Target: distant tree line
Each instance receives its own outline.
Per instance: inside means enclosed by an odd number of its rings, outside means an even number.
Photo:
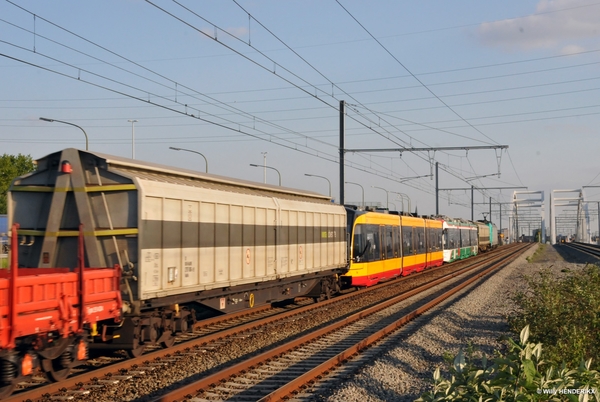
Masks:
[[[0,158],[0,214],[7,214],[7,192],[12,181],[17,177],[30,172],[34,171],[36,167],[30,155],[24,155],[20,154],[16,155],[3,154]]]

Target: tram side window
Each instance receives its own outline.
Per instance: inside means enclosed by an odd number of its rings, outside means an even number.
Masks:
[[[462,229],[460,230],[461,234],[461,247],[468,247],[472,245],[473,245],[473,231],[469,229]]]
[[[354,240],[353,257],[355,261],[360,262],[376,261],[381,259],[381,251],[379,233],[379,227],[375,225],[356,225],[354,231]]]
[[[472,246],[476,246],[478,243],[478,237],[477,230],[470,230],[471,238],[471,244]]]
[[[447,228],[446,230],[445,228],[445,249],[449,250],[458,248],[460,243],[460,234],[458,229],[451,228]]]
[[[443,245],[444,249],[451,249],[450,233],[450,229],[443,229]]]
[[[428,245],[428,252],[433,252],[441,250],[442,244],[442,230],[438,228],[429,228],[427,229],[428,237],[427,235]]]
[[[444,249],[448,249],[451,248],[450,245],[449,233],[449,229],[443,229],[442,232],[442,244]]]
[[[415,248],[413,242],[413,238],[412,227],[403,226],[402,229],[402,236],[403,240],[402,244],[403,250],[403,256],[411,255],[415,254]]]
[[[422,254],[426,253],[426,248],[425,229],[422,227],[415,227],[414,230],[416,235],[417,241],[417,252],[418,254]]]
[[[360,255],[365,247],[365,241],[363,233],[363,226],[361,225],[356,225],[354,228],[353,247],[352,254],[352,258],[354,259]]]
[[[394,253],[395,257],[400,257],[402,256],[401,245],[400,228],[399,226],[395,226],[394,228],[393,226],[394,238]]]
[[[367,237],[367,242],[369,245],[365,254],[367,261],[377,261],[382,259],[380,239],[378,226],[372,225],[367,225],[368,230]]]
[[[435,229],[433,228],[428,228],[430,227],[426,228],[427,246],[427,252],[431,253],[432,252],[436,249],[435,236]]]
[[[393,230],[392,226],[385,226],[385,235],[386,251],[385,249],[386,258],[389,259],[394,258],[394,249],[393,234]]]

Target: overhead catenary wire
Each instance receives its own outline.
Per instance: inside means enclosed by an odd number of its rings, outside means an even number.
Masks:
[[[373,39],[406,71],[421,85],[436,98],[443,104],[453,113],[475,130],[489,140],[498,145],[498,142],[494,140],[481,131],[464,118],[444,101],[436,94],[415,75],[393,54],[368,30],[366,28],[360,21],[341,4],[339,0],[335,0],[345,12]]]
[[[356,98],[327,77],[318,69],[314,65],[309,62],[296,51],[275,34],[262,23],[249,13],[245,8],[240,5],[238,1],[234,0],[233,1],[236,5],[246,13],[248,14],[249,18],[253,19],[264,29],[281,43],[289,50],[293,53],[305,63],[322,77],[328,81],[331,86],[338,89],[353,101],[362,107],[366,109],[370,113],[377,117],[378,114],[357,100]],[[394,139],[395,138],[401,141],[405,144],[406,143],[394,135]],[[384,120],[384,122],[389,124],[393,127],[391,123]],[[372,120],[368,120],[372,123],[376,122]],[[398,145],[399,145],[396,141],[391,141]],[[355,107],[355,111],[360,114],[356,108]],[[350,104],[349,107],[353,107]],[[402,132],[401,130],[398,131]]]
[[[237,122],[234,124],[239,124]],[[219,114],[214,114],[217,115],[221,115]],[[173,81],[176,82],[178,81]],[[212,123],[207,123],[210,124]],[[144,99],[144,101],[145,101],[145,100]],[[271,133],[270,132],[270,134],[271,134]]]
[[[366,124],[356,119],[353,120],[362,125],[366,128],[387,139],[398,145],[407,145],[408,143],[400,139],[384,127],[367,117],[368,122],[371,124]],[[195,16],[212,25],[229,36],[250,47],[274,63],[276,62],[252,45],[243,41],[236,36],[229,33],[207,19],[176,1],[173,1],[178,5]],[[256,21],[280,42],[284,44],[289,49],[297,56],[306,63],[314,70],[318,72],[323,77],[327,79],[322,73],[309,63],[274,34],[255,18],[251,17]],[[158,8],[162,11],[188,26],[193,27],[192,25],[184,21],[180,18],[169,12],[155,5]],[[384,128],[382,129],[387,132],[387,136],[374,129],[374,127]],[[330,83],[341,91],[346,92],[338,86],[332,81],[328,79]],[[387,123],[401,133],[403,131],[383,119]],[[233,49],[215,38],[214,39],[219,43],[229,49]],[[354,109],[357,114],[366,118],[366,116],[358,110]],[[417,141],[422,144],[427,145],[420,141],[407,135],[412,141]],[[372,113],[376,115],[376,112],[363,105],[361,105]],[[250,14],[237,3],[236,3],[244,12],[251,16]],[[194,28],[204,35],[213,38],[206,33]],[[287,81],[287,80],[274,72],[275,75]],[[399,143],[390,137],[390,135],[401,142]],[[238,54],[245,58],[246,56],[234,50]],[[414,124],[420,124],[417,122],[410,122]],[[355,99],[348,94],[347,94],[351,99]],[[154,5],[154,4],[147,0],[146,1]],[[310,86],[314,88],[316,86],[312,85]],[[423,156],[422,160],[426,160]],[[436,128],[428,127],[434,129]],[[379,118],[381,120],[380,115]]]
[[[282,66],[250,43],[246,43],[236,36],[219,27],[215,24],[200,15],[189,8],[174,0],[175,3],[193,15],[210,24],[221,31],[253,49],[258,52],[264,57],[276,65]],[[345,91],[337,86],[317,69],[313,65],[309,63],[283,41],[275,35],[262,24],[256,18],[252,17],[256,21],[280,42],[283,44],[304,62],[324,78],[329,81],[331,85],[336,87],[341,91],[345,93]],[[150,1],[146,0],[146,1],[177,20],[195,29],[206,36],[211,37],[197,28],[171,13],[162,8],[157,6]],[[332,95],[314,85],[309,83],[305,79],[300,79],[309,85],[309,87],[315,89],[315,93],[319,92],[325,96],[334,98],[339,104],[339,100]],[[214,38],[219,43],[243,57],[250,60],[264,69],[267,68],[258,63],[220,41]],[[312,93],[310,93],[300,86],[293,84],[295,87],[312,96]],[[274,74],[290,84],[292,82],[273,71]],[[371,129],[376,133],[380,135],[382,134],[371,128],[371,126],[358,122]],[[290,73],[294,76],[299,78],[296,74],[292,73],[289,69],[283,68],[286,72]],[[251,15],[236,2],[239,7],[251,17]],[[337,105],[325,104],[329,105],[337,110]],[[357,100],[348,94],[347,95],[352,99],[357,102]],[[322,101],[322,99],[315,95],[314,97]],[[400,145],[397,141],[395,145]],[[403,141],[396,137],[399,141]]]
[[[538,87],[544,87],[550,85],[557,85],[577,82],[581,82],[598,79],[600,77],[593,77],[574,80],[560,81],[535,85],[522,86],[488,90],[445,95],[445,97],[462,96],[469,96],[475,94],[482,94],[496,92],[531,88]],[[583,92],[591,91],[600,89],[600,88],[585,88],[585,89],[546,94],[491,100],[468,103],[453,104],[456,106],[466,106],[476,104],[492,103],[528,99]],[[386,113],[378,112],[381,115],[386,115],[392,118],[398,118],[390,113],[413,111],[428,110],[439,108],[443,108],[446,106],[432,106],[430,107],[422,107],[418,108],[394,110]],[[301,99],[297,97],[291,98],[277,98],[270,100],[263,100],[237,101],[237,103],[262,102],[287,100],[292,99]],[[429,99],[434,97],[423,97],[421,98],[408,98],[400,100],[386,100],[385,103],[389,104],[400,101],[405,102],[419,100]],[[320,108],[305,108],[299,109],[285,109],[286,111],[305,110],[314,110]],[[18,108],[18,106],[0,106],[0,108]],[[14,102],[20,100],[0,100],[0,102]],[[374,91],[361,91],[356,93],[370,93]],[[470,80],[460,80],[452,82],[465,82]],[[497,78],[495,77],[476,78],[478,79]],[[553,70],[549,69],[546,70],[537,70],[534,72]],[[44,100],[33,100],[31,101],[43,102]],[[446,83],[430,84],[431,85],[447,84]],[[47,101],[62,101],[60,100],[45,100]],[[376,104],[379,102],[372,102],[368,104]],[[195,104],[190,104],[190,106],[198,106]],[[396,90],[396,88],[384,90]],[[245,91],[239,91],[234,93],[239,93]],[[401,88],[410,88],[408,87],[398,87]],[[75,100],[84,100],[82,99],[72,99]]]
[[[119,55],[105,48],[75,34],[70,31],[66,30],[65,31],[77,36],[78,37],[84,40],[112,53],[113,54],[118,56],[128,61],[130,61],[130,60]],[[110,80],[109,78],[99,75],[87,70],[83,70],[89,73],[105,79]],[[291,142],[295,145],[293,147],[289,147],[293,149],[303,145]],[[304,138],[308,140],[309,139],[319,142],[319,140],[317,140],[304,136]],[[233,122],[229,121],[229,123],[240,125],[242,125],[241,123],[237,122]],[[272,123],[259,119],[259,121],[264,122],[267,124],[272,124]],[[54,59],[52,60],[57,61],[68,65],[68,63],[61,62],[60,60]],[[61,27],[48,21],[50,23],[64,30],[65,29]],[[25,11],[30,13],[30,12],[21,7],[17,6],[18,7]],[[155,103],[148,100],[148,104],[149,103],[157,105]],[[176,88],[177,86],[177,82],[172,80],[171,81],[171,82],[176,84]],[[212,114],[204,113],[215,117],[217,116],[213,114]],[[10,45],[16,46],[16,45],[6,42],[4,42]],[[166,100],[168,98],[163,96],[162,98]],[[242,111],[239,111],[247,115],[249,115],[248,114]],[[30,50],[25,48],[24,48],[20,47],[24,50]],[[119,83],[126,86],[128,86],[127,85],[123,83]],[[180,103],[176,100],[175,98],[175,103]],[[83,69],[79,68],[78,68],[80,72]],[[188,105],[186,104],[185,106],[187,110]],[[48,56],[43,55],[46,57],[53,59]],[[70,67],[77,68],[76,66],[72,66]],[[298,133],[297,133],[300,137],[302,135]],[[100,59],[96,58],[95,59],[100,61]],[[153,72],[151,70],[147,69],[146,70]],[[324,143],[325,145],[329,145],[330,144]],[[117,81],[111,80],[115,83]],[[204,121],[210,122],[212,122],[208,120]],[[269,141],[275,143],[277,144],[277,142]],[[38,51],[37,54],[41,54]],[[160,76],[164,78],[164,76],[160,75]],[[130,86],[128,87],[132,88],[134,87]],[[156,96],[158,95],[154,94],[152,95]],[[293,131],[289,130],[287,131],[291,132]],[[113,65],[109,63],[108,63],[106,64]],[[319,153],[318,149],[316,152]],[[9,0],[9,3],[14,4],[10,2]],[[43,19],[46,21],[48,20]],[[193,114],[192,117],[194,117]],[[279,127],[282,128],[284,127]],[[311,147],[306,147],[309,148]]]
[[[313,66],[309,63],[296,52],[288,46],[279,38],[275,35],[269,30],[261,23],[242,7],[234,0],[234,3],[237,5],[248,15],[249,19],[252,18],[256,21],[272,35],[278,40],[282,43],[297,56],[299,57],[312,68],[316,71],[322,76],[324,77],[324,75]],[[211,24],[216,27],[216,25],[212,24],[212,23],[203,17],[200,16],[196,13],[192,11],[188,8],[175,1],[175,3],[179,5],[183,8],[202,19],[203,20]],[[462,119],[462,116],[461,116],[453,110],[453,111],[456,115]],[[428,89],[433,95],[437,97],[432,91]],[[470,123],[463,119],[466,123],[472,126]],[[372,128],[369,126],[365,125],[366,128]],[[180,18],[176,17],[179,20],[183,22]],[[335,84],[331,82],[333,87]],[[387,137],[387,139],[391,140],[391,138]],[[173,14],[169,13],[168,14],[173,16]],[[485,136],[486,135],[480,132],[481,134]],[[487,138],[491,140],[492,139],[486,136]],[[252,47],[250,43],[247,44]],[[252,48],[256,50],[254,47]],[[357,111],[356,108],[355,111]]]
[[[4,57],[30,66],[38,68],[69,78],[95,86],[102,89],[157,106],[170,111],[181,114],[222,127],[226,129],[235,131],[262,140],[274,143],[274,144],[332,162],[337,162],[337,155],[328,155],[321,151],[317,150],[315,154],[299,149],[297,144],[294,146],[287,145],[273,141],[269,139],[265,139],[257,135],[246,132],[238,128],[233,128],[199,117],[188,114],[179,110],[128,94],[87,80],[81,76],[73,77],[61,72],[23,60],[1,53],[0,57]],[[370,167],[362,166],[354,162],[349,162],[348,167],[394,181],[398,181],[403,178],[392,174],[387,174],[381,171],[374,170]],[[54,61],[61,62],[59,59],[53,59]],[[273,134],[265,133],[271,137]],[[41,55],[38,51],[36,54]],[[91,73],[94,75],[100,75]]]
[[[156,5],[149,0],[145,1],[171,17],[202,34],[213,39],[218,43],[258,66],[274,74],[285,81],[295,86],[304,92],[323,102],[321,98],[306,91],[306,90],[295,84],[288,79],[278,74],[274,71],[269,70],[264,66],[259,63],[222,42],[218,40],[216,36],[213,37],[186,21],[163,8]],[[217,30],[237,40],[259,52],[264,57],[269,60],[275,65],[280,66],[277,62],[258,50],[249,43],[242,41],[234,35],[219,27],[215,24],[186,7],[175,1],[174,2],[197,17],[210,24]],[[377,133],[382,135],[371,127],[354,119],[354,120]],[[297,75],[284,68],[285,71],[299,78]],[[317,89],[315,86],[311,85],[316,91]],[[334,108],[337,110],[337,106],[331,106]],[[307,83],[305,80],[301,79],[303,82]],[[392,141],[399,145],[399,143]],[[394,134],[390,133],[388,134],[392,135]],[[325,103],[329,105],[326,101]]]
[[[143,66],[96,43],[87,39],[44,18],[37,17],[48,23],[97,47],[130,63],[162,78],[176,85],[175,89],[177,90],[177,81],[172,80],[165,76]],[[113,64],[74,49],[47,38],[43,37],[44,38],[65,47],[94,59],[100,61],[118,69],[122,70],[149,81],[160,85],[164,87],[165,85],[141,76],[128,70],[124,69]],[[229,109],[226,110],[234,110],[246,116],[249,116],[256,119],[256,117],[239,109],[206,95],[192,89],[184,85],[183,88],[194,91],[195,93],[208,98],[212,101]],[[9,0],[5,0],[9,3],[30,14],[36,15],[22,7],[15,4]],[[258,118],[258,121],[268,125],[272,123],[268,121]],[[15,46],[15,45],[5,41],[0,41]],[[38,35],[34,32],[28,31],[36,36]],[[17,28],[27,31],[26,29],[19,27]],[[163,96],[163,100],[168,97]],[[174,103],[178,103],[176,99]],[[22,49],[27,50],[27,49],[21,47]],[[73,66],[71,67],[78,68]]]

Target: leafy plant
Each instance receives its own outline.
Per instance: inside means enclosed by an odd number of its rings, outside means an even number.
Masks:
[[[543,270],[534,278],[525,276],[529,289],[525,292],[518,292],[513,299],[519,309],[508,318],[509,326],[516,332],[525,325],[530,325],[532,341],[544,343],[546,351],[545,356],[548,361],[557,366],[564,363],[573,366],[586,359],[600,357],[600,267],[591,264],[580,271],[570,272],[562,279],[558,280],[555,274],[548,269]],[[600,369],[600,362],[594,360],[593,369]]]
[[[469,401],[480,402],[499,401],[600,401],[600,373],[590,368],[592,360],[580,364],[578,368],[569,370],[564,366],[559,369],[544,362],[542,358],[542,343],[528,343],[530,332],[528,325],[520,333],[520,339],[518,343],[510,338],[505,339],[507,350],[506,354],[497,353],[496,357],[489,362],[484,356],[478,364],[471,351],[465,355],[461,349],[454,359],[449,369],[450,379],[442,377],[439,367],[433,373],[433,390],[422,395],[416,402]],[[570,390],[577,390],[575,394],[569,394]]]

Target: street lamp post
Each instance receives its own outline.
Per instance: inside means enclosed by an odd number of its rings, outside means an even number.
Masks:
[[[410,198],[407,194],[398,192],[390,191],[391,193],[399,195],[401,198],[402,199],[403,211],[404,213],[404,197],[406,197],[408,201],[408,212],[410,215],[411,211],[411,202]]]
[[[380,189],[386,192],[386,207],[389,211],[389,191],[384,188],[375,186],[370,186],[373,188]]]
[[[265,168],[263,170],[264,182],[266,185],[266,174],[267,156],[267,152],[261,152],[262,156],[263,154],[263,166],[265,166]]]
[[[275,168],[268,166],[264,165],[250,164],[250,166],[255,167],[262,167],[266,169],[270,169],[274,170],[278,173],[279,179],[279,186],[281,186],[281,175],[279,171]]]
[[[406,197],[408,205],[408,212],[409,214],[413,213],[411,211],[411,201],[410,197],[406,194],[401,194],[401,196]]]
[[[86,152],[88,149],[88,138],[87,134],[83,128],[75,124],[69,122],[53,119],[41,117],[38,119],[43,121],[50,122],[57,122],[73,126],[78,128],[82,130],[85,136],[86,144]]]
[[[314,177],[322,178],[326,180],[328,180],[327,181],[329,185],[329,197],[331,197],[331,183],[329,179],[323,176],[316,175],[310,174],[305,174],[305,176]]]
[[[181,148],[175,147],[169,147],[169,149],[179,151],[185,151],[198,154],[199,155],[203,157],[205,162],[205,172],[208,173],[208,162],[206,157],[201,153],[200,152],[188,149]]]
[[[364,196],[364,190],[363,186],[358,183],[353,182],[345,181],[346,184],[352,184],[356,185],[360,187],[362,191],[362,203],[363,209],[365,205]]]
[[[132,123],[132,159],[135,159],[135,142],[134,137],[135,139],[134,132],[134,126],[135,122],[138,122],[138,120],[129,120],[127,121]]]
[[[399,196],[395,199],[401,201],[402,205],[401,203],[402,208],[401,212],[404,213],[405,211],[404,197],[400,196]]]

